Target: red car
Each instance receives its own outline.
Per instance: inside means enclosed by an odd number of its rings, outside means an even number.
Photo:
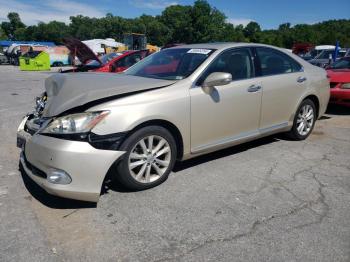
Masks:
[[[97,72],[106,72],[117,73],[122,72],[144,58],[149,55],[149,50],[136,50],[126,51],[118,53],[112,53],[108,54],[98,57],[90,48],[80,41],[76,39],[72,38],[64,39],[64,43],[69,50],[73,57],[77,57],[81,64],[76,66],[72,69],[61,71],[62,73],[71,72],[86,72],[90,71]]]
[[[350,57],[344,57],[333,64],[327,68],[327,73],[330,80],[331,95],[330,99],[330,103],[338,104],[348,106],[350,106]]]
[[[148,50],[139,50],[137,51],[133,50],[131,51],[127,51],[120,53],[113,53],[102,56],[99,60],[92,60],[85,65],[90,68],[89,71],[100,72],[122,72],[144,58],[148,55]]]

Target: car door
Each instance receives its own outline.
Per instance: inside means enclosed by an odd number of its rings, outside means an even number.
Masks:
[[[261,84],[255,77],[255,71],[250,48],[235,48],[223,52],[211,63],[200,78],[195,87],[190,89],[191,105],[191,149],[193,153],[204,151],[210,148],[222,147],[233,142],[233,141],[256,135],[258,131],[262,93],[261,88]],[[232,74],[233,81],[226,85],[213,88],[212,92],[208,94],[201,88],[201,84],[208,75],[214,72],[226,72]]]
[[[276,128],[277,129],[287,125],[290,118],[294,112],[297,104],[305,90],[307,86],[307,77],[301,65],[291,57],[284,53],[274,49],[265,47],[258,47],[256,50],[258,66],[260,71],[263,94],[262,98],[260,130],[262,131]]]

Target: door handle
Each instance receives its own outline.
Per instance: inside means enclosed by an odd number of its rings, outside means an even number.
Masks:
[[[252,85],[246,90],[249,92],[256,92],[260,90],[261,88],[261,86],[259,85]]]
[[[305,77],[299,76],[301,77],[298,77],[297,81],[298,83],[302,83],[306,81],[308,79]]]

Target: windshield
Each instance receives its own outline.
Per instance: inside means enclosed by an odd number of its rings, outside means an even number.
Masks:
[[[335,50],[325,50],[321,52],[315,59],[329,59],[330,55],[334,56]],[[340,58],[345,56],[346,52],[342,50],[337,52],[337,58]]]
[[[332,64],[331,68],[334,69],[350,69],[350,57],[349,57],[347,58],[346,58],[339,60],[336,62]]]
[[[213,53],[214,49],[202,49],[180,48],[169,48],[156,53],[148,57],[136,64],[125,72],[125,74],[143,77],[152,78],[171,80],[179,80],[183,79],[187,77],[191,74]]]
[[[322,51],[318,56],[317,55],[315,59],[329,59],[329,56],[333,54],[334,52],[334,50],[326,50]]]
[[[112,53],[104,55],[100,58],[100,59],[102,63],[102,65],[104,65],[108,63],[110,61],[116,57],[120,56],[122,54],[120,53]],[[91,61],[87,63],[87,65],[92,66],[100,66],[100,63],[99,62],[95,60],[91,60]]]

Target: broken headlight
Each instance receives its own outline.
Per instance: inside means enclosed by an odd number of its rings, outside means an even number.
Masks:
[[[66,135],[86,133],[90,131],[109,114],[109,111],[101,111],[97,112],[89,112],[73,114],[65,116],[59,117],[54,120],[50,123],[42,130],[40,132],[41,134],[56,135]]]
[[[41,115],[44,109],[46,104],[47,98],[46,92],[44,92],[40,97],[36,97],[35,100],[35,108],[34,115],[38,117],[39,116]]]

